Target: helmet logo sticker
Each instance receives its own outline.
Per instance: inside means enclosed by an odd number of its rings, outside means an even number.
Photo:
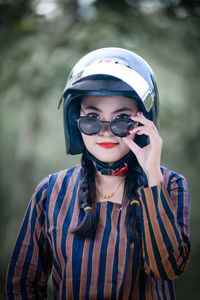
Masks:
[[[124,60],[120,59],[116,57],[111,57],[113,58],[108,58],[97,60],[96,63],[108,63],[119,64],[124,66],[129,67],[128,62]]]

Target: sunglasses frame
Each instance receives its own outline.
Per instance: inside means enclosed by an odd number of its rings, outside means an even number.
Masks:
[[[131,124],[133,129],[136,122],[131,119],[127,118],[116,118],[110,121],[103,121],[99,119],[94,117],[84,116],[80,116],[76,118],[75,119],[77,122],[78,127],[81,132],[87,135],[92,136],[97,134],[102,130],[103,124],[109,124],[109,128],[112,133],[116,136],[120,137],[124,137],[129,135],[129,133],[127,130],[127,134],[122,136],[123,135],[119,135],[113,132],[112,127],[112,122],[116,121],[117,120],[124,120],[129,121],[129,123],[127,127]],[[80,121],[83,119],[91,119],[97,121],[100,125],[100,127],[98,131],[94,133],[89,134],[84,132],[81,128],[80,123]]]

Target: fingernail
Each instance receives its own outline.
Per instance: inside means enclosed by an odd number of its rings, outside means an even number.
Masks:
[[[136,117],[138,115],[136,114],[129,114],[130,117]]]

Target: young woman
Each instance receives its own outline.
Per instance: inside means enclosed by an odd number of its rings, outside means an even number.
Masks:
[[[155,77],[147,63],[135,53],[119,48],[104,48],[92,52],[83,57],[75,66],[70,75],[63,93],[64,107],[64,123],[67,153],[74,154],[82,153],[81,165],[50,175],[39,184],[33,196],[26,214],[10,261],[7,278],[7,299],[42,299],[46,297],[47,283],[50,274],[52,273],[54,299],[175,299],[172,280],[182,273],[186,266],[190,255],[189,228],[189,194],[187,184],[184,177],[170,170],[160,166],[162,140],[158,132],[158,95]]]

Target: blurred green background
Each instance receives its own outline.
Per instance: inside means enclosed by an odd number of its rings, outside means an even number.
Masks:
[[[188,181],[191,193],[191,230],[192,254],[190,263],[184,274],[174,281],[178,300],[190,299],[195,300],[200,299],[199,261],[200,247],[199,230],[200,226],[199,181],[200,157],[200,101],[199,96],[200,54],[200,6],[197,0],[184,1],[178,0],[161,1],[157,0],[81,0],[77,1],[69,0],[10,0],[0,2],[0,49],[1,53],[0,60],[1,79],[0,84],[0,156],[1,160],[0,201],[0,268],[0,299],[5,299],[4,290],[6,269],[11,251],[25,211],[36,184],[46,175],[71,166],[79,162],[80,156],[66,156],[65,151],[62,116],[62,109],[56,109],[69,72],[74,64],[83,54],[100,47],[114,46],[127,48],[141,55],[149,62],[157,77],[160,94],[160,133],[164,140],[162,164],[184,175]],[[50,283],[48,299],[52,299]]]

